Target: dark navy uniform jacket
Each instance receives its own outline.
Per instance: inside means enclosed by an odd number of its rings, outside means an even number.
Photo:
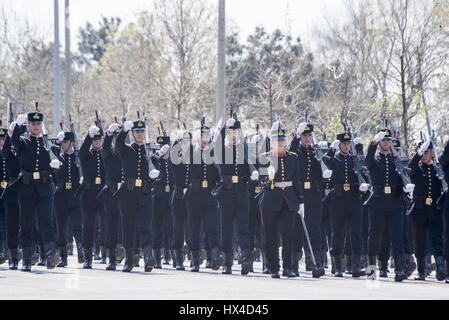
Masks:
[[[97,151],[98,150],[91,149],[91,145],[93,140],[88,134],[85,139],[79,151],[79,157],[83,173],[84,185],[88,179],[90,181],[92,189],[98,191],[102,189],[105,183],[105,175],[104,162],[101,149]],[[96,184],[96,179],[100,177],[100,184]]]
[[[78,166],[77,166],[75,153],[74,152],[71,154],[64,153],[58,156],[58,159],[62,164],[59,169],[53,169],[53,176],[56,187],[56,193],[63,192],[67,192],[70,200],[70,203],[67,203],[67,206],[74,207],[79,207],[79,200],[75,195],[76,191],[79,186],[80,175]],[[67,183],[71,184],[72,188],[67,191],[65,187]],[[72,193],[72,197],[69,197],[70,193]]]
[[[7,173],[7,178],[8,184],[7,188],[3,191],[1,196],[3,200],[13,204],[17,204],[17,196],[14,189],[11,184],[19,175],[21,170],[18,159],[17,154],[11,143],[11,138],[7,134],[1,154],[2,162],[4,161],[6,165]]]
[[[29,138],[21,137],[22,129],[18,124],[13,131],[11,139],[12,144],[17,152],[19,163],[22,173],[24,172],[32,174],[35,172],[42,172],[46,171],[50,174],[50,151],[46,149],[44,141],[42,137],[37,138],[31,135]],[[22,183],[18,184],[17,191],[23,193],[25,195],[31,195],[35,187],[41,197],[49,197],[53,195],[54,187],[51,183],[41,183],[41,180],[33,180],[31,184],[26,185]]]
[[[446,144],[443,152],[440,156],[439,161],[441,164],[443,168],[444,172],[444,177],[445,181],[449,184],[449,142],[447,143]],[[449,208],[449,196],[447,195],[446,194],[444,205],[445,208]]]
[[[192,160],[191,162],[191,153],[188,152],[188,154],[184,156],[180,155],[179,162],[175,164],[171,160],[170,163],[173,171],[174,177],[174,181],[175,179],[174,185],[182,191],[182,195],[181,193],[176,194],[175,189],[172,193],[170,201],[171,205],[175,199],[179,200],[184,199],[185,191],[188,187],[190,183],[190,172]],[[192,147],[190,146],[190,152],[192,151]],[[175,145],[179,142],[175,142],[174,147]]]
[[[299,181],[299,163],[297,155],[287,150],[282,156],[278,157],[274,156],[271,152],[262,154],[261,157],[270,157],[269,163],[277,162],[277,169],[275,174],[274,181],[269,180],[268,176],[262,176],[261,180],[267,185],[263,187],[259,197],[259,205],[262,210],[279,211],[282,209],[283,205],[287,205],[290,211],[297,211],[299,208],[299,204],[304,202],[302,192],[302,188]],[[289,182],[292,181],[292,187],[278,188],[272,186],[273,182]],[[266,160],[261,163],[268,163],[268,161]]]
[[[376,155],[377,144],[371,143],[368,148],[368,149],[365,161],[368,169],[369,169],[371,179],[374,190],[373,196],[370,199],[368,205],[372,208],[376,210],[388,211],[403,210],[403,203],[401,198],[403,194],[403,183],[398,173],[397,173],[393,155],[390,153],[386,155],[380,153]],[[385,186],[391,187],[391,194],[384,194]],[[377,189],[380,192],[376,192]]]
[[[169,156],[166,160],[161,156],[153,156],[152,161],[156,169],[160,171],[159,178],[155,181],[154,186],[155,192],[156,190],[156,195],[161,196],[161,195],[165,196],[169,196],[171,193],[166,193],[166,189],[167,185],[170,189],[170,192],[174,189],[175,179],[173,170]]]
[[[112,147],[113,135],[106,135],[101,153],[104,161],[105,172],[105,176],[106,182],[110,181],[115,183],[122,182],[123,178],[123,173],[121,161],[116,147]]]
[[[441,196],[442,190],[442,184],[438,176],[436,167],[434,164],[430,165],[425,164],[420,162],[422,157],[417,153],[416,153],[409,164],[409,168],[412,170],[410,174],[412,183],[416,185],[413,193],[413,197],[415,201],[425,201],[425,199],[429,197],[432,198],[432,205],[435,205],[437,200]]]

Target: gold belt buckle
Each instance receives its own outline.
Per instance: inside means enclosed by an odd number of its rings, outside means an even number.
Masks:
[[[350,191],[350,185],[348,184],[344,184],[343,187],[344,191],[346,192]]]
[[[7,182],[6,181],[2,181],[1,184],[1,188],[5,189],[7,186]]]
[[[117,189],[120,189],[121,187],[121,183],[119,183],[121,182],[117,183]]]
[[[309,182],[304,182],[304,189],[308,190],[311,189],[311,183]]]
[[[138,187],[142,187],[142,180],[140,179],[136,179],[135,182],[135,186]]]
[[[386,193],[384,194],[391,194],[391,187],[389,186],[385,186],[384,192]]]
[[[33,179],[35,180],[39,180],[40,178],[40,173],[38,172],[34,172],[33,175]]]
[[[65,187],[67,190],[71,190],[72,188],[72,183],[67,183],[66,182]]]
[[[425,202],[427,204],[425,205],[431,206],[433,201],[431,197],[428,197]]]
[[[166,193],[170,192],[170,186],[168,185],[165,186],[165,191]]]
[[[101,178],[100,177],[96,177],[95,182],[96,185],[100,185],[101,183]]]
[[[232,176],[232,183],[238,183],[239,179],[238,180],[238,176]]]
[[[202,188],[208,188],[208,181],[207,180],[203,180],[202,183]]]
[[[259,193],[261,191],[261,187],[257,186],[255,189],[255,193]]]
[[[330,193],[330,189],[325,189],[325,196],[326,196]]]

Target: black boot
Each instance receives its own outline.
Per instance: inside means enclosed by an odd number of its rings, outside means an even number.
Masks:
[[[171,249],[170,252],[170,254],[172,261],[173,268],[176,269],[176,254],[174,249]]]
[[[401,282],[406,279],[407,279],[407,275],[406,274],[403,270],[403,257],[394,257],[395,271],[395,282]]]
[[[6,262],[7,258],[5,252],[5,245],[4,241],[0,241],[0,265]]]
[[[193,265],[191,269],[191,272],[199,272],[200,268],[201,260],[201,256],[200,258],[201,253],[199,250],[195,250],[193,251],[192,252],[192,259]]]
[[[417,265],[418,273],[418,277],[415,277],[415,280],[421,281],[425,281],[426,275],[426,265],[425,258],[417,258]]]
[[[152,253],[153,252],[152,249],[151,245],[148,244],[143,247],[142,250],[144,258],[144,271],[147,272],[151,272],[153,269],[156,263],[156,260]]]
[[[39,263],[38,261],[37,266],[45,266],[46,264],[46,256],[45,249],[43,245],[40,245],[39,246],[38,245],[40,258]]]
[[[40,256],[38,248],[37,249],[36,245],[33,245],[32,248],[32,258],[31,265],[33,266],[37,264],[39,262]],[[20,261],[20,256],[19,259]]]
[[[312,273],[313,278],[320,278],[320,277],[325,275],[325,271],[321,260],[322,255],[320,251],[317,251],[315,256],[316,264],[317,265],[313,266]]]
[[[94,247],[94,259],[92,260],[96,261],[100,261],[101,259],[100,250],[100,246],[99,244],[95,244]]]
[[[22,267],[21,271],[26,272],[30,272],[31,270],[31,266],[32,248],[30,247],[26,247],[22,248]]]
[[[241,275],[246,275],[250,272],[253,267],[253,265],[252,252],[248,249],[242,251],[242,260],[241,271]]]
[[[170,257],[169,250],[168,248],[164,248],[163,253],[164,257],[163,258],[164,262],[162,263],[165,265],[170,265]]]
[[[311,258],[310,254],[306,254],[305,259],[305,265],[306,271],[312,271],[314,266],[313,267],[313,262]]]
[[[135,252],[134,248],[125,248],[125,260],[122,272],[131,272],[134,266],[134,260]]]
[[[16,270],[18,269],[19,257],[18,252],[18,248],[14,248],[16,249],[10,249],[9,252],[9,270]]]
[[[299,277],[299,267],[300,253],[298,252],[293,252],[292,255],[292,267],[291,271],[295,274],[296,277]]]
[[[367,278],[370,279],[376,279],[376,267],[377,257],[375,256],[369,256],[368,259],[368,264],[369,272],[367,272]]]
[[[124,258],[125,254],[125,250],[123,246],[120,243],[116,248],[116,261],[118,264],[122,262]]]
[[[335,269],[336,271],[335,264],[335,260],[334,256],[331,256],[331,274],[335,275]]]
[[[326,269],[328,269],[328,260],[327,251],[323,251],[322,253],[322,257],[323,267]]]
[[[46,258],[46,265],[47,269],[53,269],[58,264],[59,258],[59,254],[57,250],[56,251],[55,243],[53,242],[49,242],[45,244]]]
[[[92,247],[90,248],[83,248],[83,254],[84,260],[83,269],[92,269]]]
[[[379,261],[379,277],[383,278],[387,278],[388,276],[389,271],[388,266],[388,261],[382,260],[383,261]]]
[[[133,265],[133,267],[137,267],[141,266],[139,264],[141,256],[140,248],[138,248],[134,250]]]
[[[185,271],[184,262],[184,251],[181,249],[176,249],[175,252],[175,259],[174,259],[176,262],[176,270],[181,271]]]
[[[101,246],[100,249],[100,253],[101,257],[100,264],[107,264],[107,248],[105,246]]]
[[[403,257],[403,267],[405,274],[406,272],[407,277],[410,277],[416,269],[416,264],[410,254],[404,254]]]
[[[234,257],[232,253],[224,253],[224,263],[223,270],[222,274],[232,274],[232,270],[233,260]]]
[[[352,274],[352,262],[351,255],[345,255],[345,272],[348,274]]]
[[[337,255],[333,256],[334,266],[335,264],[335,274],[334,272],[335,277],[343,277],[342,257],[341,255],[340,255]]]
[[[80,263],[80,264],[84,262],[84,256],[83,249],[81,241],[80,243],[76,243],[77,251],[77,255],[78,263]]]
[[[352,277],[354,278],[358,278],[366,275],[365,269],[361,267],[361,257],[358,255],[352,255]]]
[[[211,269],[212,267],[211,254],[211,250],[209,249],[207,250],[206,251],[206,263],[205,268],[207,269]]]
[[[436,266],[436,277],[438,281],[442,281],[445,280],[445,275],[446,277],[445,270],[445,265],[444,258],[441,256],[435,256]]]
[[[111,271],[116,271],[117,258],[116,257],[116,250],[114,249],[107,249],[108,259],[109,257],[109,262],[106,268],[106,270]]]
[[[265,274],[270,274],[270,270],[269,270],[267,261],[265,253],[262,253],[262,269],[263,269],[262,273]]]
[[[223,257],[218,247],[217,247],[210,249],[211,259],[211,266],[212,270],[219,270],[222,265],[223,267]]]
[[[446,278],[445,283],[449,284],[449,260],[444,261],[446,262]]]
[[[162,269],[161,260],[161,250],[159,249],[154,249],[153,251],[156,263],[155,264],[154,268],[158,269]]]
[[[59,251],[60,255],[60,261],[58,265],[56,266],[59,268],[63,268],[67,266],[68,262],[68,257],[67,246],[62,246],[64,247],[60,247]]]

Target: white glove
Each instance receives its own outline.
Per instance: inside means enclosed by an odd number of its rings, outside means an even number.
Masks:
[[[331,178],[331,177],[333,173],[333,171],[331,170],[326,170],[322,173],[322,177],[325,179],[327,179]]]
[[[308,124],[304,122],[300,124],[297,130],[297,134],[299,135],[303,133],[305,129],[308,125]]]
[[[80,178],[79,183],[80,185],[83,184],[83,180],[84,180],[83,176],[81,177]]]
[[[52,160],[50,163],[50,167],[54,169],[59,169],[62,164],[59,160],[55,159],[56,160]]]
[[[300,203],[299,206],[298,210],[298,214],[304,219],[305,214],[304,211],[304,203]]]
[[[370,185],[366,183],[362,183],[359,187],[359,191],[361,192],[365,192],[368,191],[369,187],[370,187]]]
[[[155,169],[151,170],[149,175],[151,179],[155,179],[159,177],[160,171]]]
[[[270,180],[273,180],[275,176],[275,168],[272,166],[271,166],[267,169],[268,175]]]
[[[337,150],[339,147],[340,141],[338,140],[336,140],[332,142],[331,147],[333,150]]]
[[[279,121],[275,121],[277,122],[273,123],[271,130],[274,131],[275,131],[279,130],[280,124],[280,122]]]
[[[227,128],[228,127],[230,127],[234,126],[234,125],[236,121],[235,119],[231,118],[232,119],[228,119],[226,123]]]
[[[360,144],[361,142],[360,137],[359,139],[358,137],[354,139],[354,144]]]
[[[89,134],[90,138],[92,138],[93,139],[96,133],[97,133],[101,130],[99,128],[95,126],[91,126],[89,130]]]
[[[161,155],[163,155],[167,153],[169,151],[170,147],[169,145],[163,145],[165,146],[161,147],[160,151],[159,149]]]
[[[111,134],[116,131],[119,127],[120,125],[116,123],[114,123],[110,125],[108,129],[108,133],[112,133]]]
[[[13,131],[18,123],[15,121],[13,121],[10,126],[9,129],[11,132]]]
[[[18,114],[17,121],[16,119],[18,125],[21,126],[27,121],[28,116],[25,114],[20,114],[19,116]]]
[[[178,130],[177,133],[177,140],[182,140],[184,135],[184,131],[182,130]]]
[[[62,142],[64,140],[65,134],[65,133],[61,131],[61,132],[58,133],[57,138],[59,142]]]
[[[327,141],[320,141],[318,144],[321,149],[328,149],[328,145]]]
[[[376,144],[380,141],[383,140],[386,134],[386,132],[382,131],[378,133],[377,133],[373,140]]]
[[[425,152],[426,152],[430,145],[431,141],[430,140],[426,140],[428,141],[424,142],[418,151],[419,156],[423,156]]]
[[[126,132],[130,131],[133,127],[134,125],[132,121],[126,121],[123,126],[125,132]]]
[[[259,178],[259,172],[256,170],[252,172],[250,179],[253,181],[257,181]]]
[[[407,193],[413,193],[415,186],[414,184],[407,184],[403,189],[404,192]]]

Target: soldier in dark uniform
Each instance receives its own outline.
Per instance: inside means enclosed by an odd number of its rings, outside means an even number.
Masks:
[[[4,171],[0,176],[1,184],[3,191],[1,197],[5,207],[6,237],[7,246],[9,250],[9,270],[18,270],[19,256],[18,248],[19,246],[19,223],[20,215],[17,197],[17,192],[11,187],[11,183],[17,179],[21,170],[16,152],[11,143],[11,135],[16,123],[13,123],[5,139],[1,154],[1,164],[3,168],[6,165],[7,172],[5,176]],[[22,130],[26,130],[23,126]],[[5,181],[7,184],[5,187]]]
[[[411,180],[416,186],[413,193],[414,208],[411,214],[411,218],[413,222],[415,239],[415,253],[418,263],[418,278],[415,280],[425,280],[426,275],[425,262],[427,240],[428,235],[431,243],[431,252],[435,259],[436,263],[436,276],[438,281],[445,281],[445,270],[443,254],[443,243],[442,239],[443,231],[442,204],[438,202],[442,194],[442,185],[437,173],[437,169],[433,161],[433,143],[429,140],[420,144],[420,148],[414,156],[409,164]]]
[[[265,245],[264,246],[272,278],[280,278],[279,269],[279,244],[278,240],[280,235],[282,239],[282,255],[284,267],[283,275],[290,278],[297,276],[291,269],[292,237],[294,226],[294,217],[298,214],[304,216],[304,206],[300,183],[299,172],[299,163],[297,155],[292,152],[285,150],[286,142],[285,130],[281,129],[276,122],[271,131],[271,135],[272,147],[270,152],[261,155],[260,166],[266,167],[266,172],[263,172],[261,179],[263,182],[264,186],[259,197],[259,204],[261,209],[264,232]]]
[[[83,180],[81,188],[81,208],[83,225],[82,226],[82,237],[84,261],[83,269],[92,269],[92,253],[94,242],[94,238],[96,230],[96,221],[98,218],[103,219],[105,213],[103,203],[97,200],[97,195],[103,188],[105,184],[105,175],[104,162],[101,151],[103,143],[103,132],[97,126],[92,126],[89,131],[79,151],[79,157],[83,173]]]
[[[174,177],[173,170],[171,166],[169,158],[170,154],[170,137],[162,136],[157,137],[157,142],[161,148],[158,153],[158,155],[153,156],[152,160],[155,167],[160,173],[159,179],[154,183],[153,190],[153,204],[154,208],[153,215],[153,249],[156,262],[155,268],[162,268],[161,262],[162,248],[168,248],[171,236],[169,225],[171,223],[170,214],[170,198],[171,192],[174,188]]]
[[[185,270],[184,264],[184,254],[183,249],[185,241],[185,226],[187,222],[187,211],[185,197],[184,199],[188,187],[190,183],[190,170],[192,162],[191,159],[192,153],[191,151],[192,147],[191,143],[192,137],[191,133],[180,130],[177,134],[178,140],[174,143],[170,158],[175,180],[174,190],[171,195],[170,203],[173,219],[173,246],[175,253],[174,261],[176,270]]]
[[[7,170],[6,161],[1,154],[1,152],[4,146],[7,134],[7,130],[1,127],[1,119],[0,121],[0,265],[4,263],[7,259],[6,233],[6,206],[5,199],[4,201],[2,195],[6,187],[9,179]]]
[[[60,162],[54,168],[54,181],[56,185],[56,191],[54,199],[54,212],[56,220],[57,232],[57,244],[59,249],[61,260],[57,267],[63,267],[67,266],[68,253],[67,248],[68,233],[70,220],[80,218],[80,212],[79,199],[75,196],[79,186],[80,177],[79,170],[76,161],[76,155],[74,151],[74,147],[75,137],[73,132],[59,132],[58,139],[61,144],[61,149],[55,152]],[[77,247],[79,248],[82,246],[81,241],[81,230],[72,230],[76,233]]]
[[[155,169],[149,170],[149,160],[145,144],[145,139],[146,127],[145,122],[139,120],[134,122],[128,121],[124,123],[123,128],[119,134],[116,141],[116,147],[122,164],[124,175],[124,182],[116,193],[120,209],[122,221],[123,244],[125,248],[125,263],[122,272],[131,272],[134,266],[134,257],[136,245],[136,233],[139,238],[145,263],[144,268],[145,272],[151,272],[156,262],[152,252],[152,221],[153,211],[151,189],[153,184],[153,180],[159,176],[159,171]],[[126,143],[126,137],[132,128],[132,135],[134,142],[130,145]]]
[[[223,262],[220,253],[218,203],[211,193],[214,187],[219,183],[220,179],[219,173],[214,163],[214,150],[210,135],[210,129],[206,126],[202,124],[201,128],[196,130],[193,137],[194,145],[192,152],[192,163],[190,166],[190,184],[186,193],[185,198],[187,210],[190,241],[189,247],[192,253],[192,272],[199,272],[201,261],[201,245],[202,225],[207,236],[205,240],[211,252],[211,269],[218,270],[221,266]]]
[[[443,203],[443,214],[444,224],[443,247],[443,256],[445,260],[446,266],[446,283],[449,283],[449,195],[446,193]],[[449,184],[449,142],[447,142],[444,149],[443,153],[439,156],[439,161],[443,170],[442,174],[444,174],[444,178],[447,184]]]
[[[310,237],[310,239],[316,261],[316,266],[314,266],[312,271],[313,277],[318,278],[325,274],[322,258],[321,230],[320,229],[322,210],[322,198],[323,174],[320,164],[313,146],[313,125],[308,123],[301,123],[290,145],[290,150],[298,155],[299,159],[299,178],[303,192],[305,208],[305,221]],[[293,249],[296,253],[302,251],[304,236],[303,228],[299,219],[296,218],[295,223]],[[327,173],[326,178],[330,178],[331,173]]]
[[[24,115],[19,115],[11,138],[12,144],[16,150],[21,168],[21,173],[20,178],[14,186],[18,193],[18,199],[20,211],[20,241],[22,246],[23,262],[22,271],[31,271],[32,247],[32,235],[36,212],[38,217],[39,227],[39,231],[45,248],[47,269],[51,269],[55,267],[59,259],[55,246],[55,237],[54,222],[52,217],[52,213],[54,190],[50,175],[50,155],[41,136],[42,128],[43,114],[37,111]],[[22,133],[22,126],[28,118],[30,135],[29,138],[21,137]]]
[[[109,260],[106,270],[115,271],[117,261],[122,259],[122,254],[120,253],[118,260],[116,250],[117,248],[119,238],[118,236],[120,228],[120,213],[118,201],[113,196],[121,186],[124,178],[122,166],[117,149],[115,146],[117,137],[120,132],[121,128],[114,124],[112,124],[109,128],[105,137],[103,147],[101,151],[104,162],[106,185],[100,193],[98,197],[105,205],[105,230],[107,253]]]
[[[252,267],[252,260],[249,239],[249,209],[248,188],[247,184],[250,179],[254,181],[259,179],[259,174],[252,164],[248,163],[248,156],[247,149],[242,137],[240,122],[234,119],[229,119],[221,131],[221,148],[215,148],[215,162],[220,174],[220,184],[213,190],[213,195],[218,198],[221,217],[221,224],[222,246],[224,254],[224,274],[232,274],[233,254],[233,247],[232,243],[234,220],[237,220],[240,250],[242,250],[242,265],[241,274],[245,275],[249,273]]]
[[[332,178],[334,185],[331,195],[330,213],[331,221],[331,251],[335,264],[335,277],[343,277],[342,258],[344,251],[344,244],[345,236],[348,226],[351,246],[352,268],[352,277],[359,277],[365,274],[360,265],[360,258],[363,252],[362,247],[362,205],[360,192],[365,192],[370,188],[368,184],[364,183],[360,186],[356,173],[354,172],[355,164],[354,155],[350,154],[351,142],[351,135],[347,132],[337,135],[337,140],[333,142],[331,147],[326,155],[323,159],[328,168],[333,171]]]
[[[404,187],[400,177],[396,170],[395,160],[391,152],[392,138],[390,130],[380,130],[369,147],[366,159],[366,164],[370,172],[373,186],[373,194],[369,201],[369,220],[370,218],[368,243],[369,265],[376,266],[376,256],[379,252],[379,249],[382,231],[385,225],[388,231],[395,261],[395,281],[400,282],[408,277],[403,270],[403,217],[404,207],[401,197],[403,192],[408,193],[413,191],[414,186],[410,184]],[[380,147],[380,151],[378,155],[375,154],[378,144]],[[373,275],[370,272],[368,276]]]

